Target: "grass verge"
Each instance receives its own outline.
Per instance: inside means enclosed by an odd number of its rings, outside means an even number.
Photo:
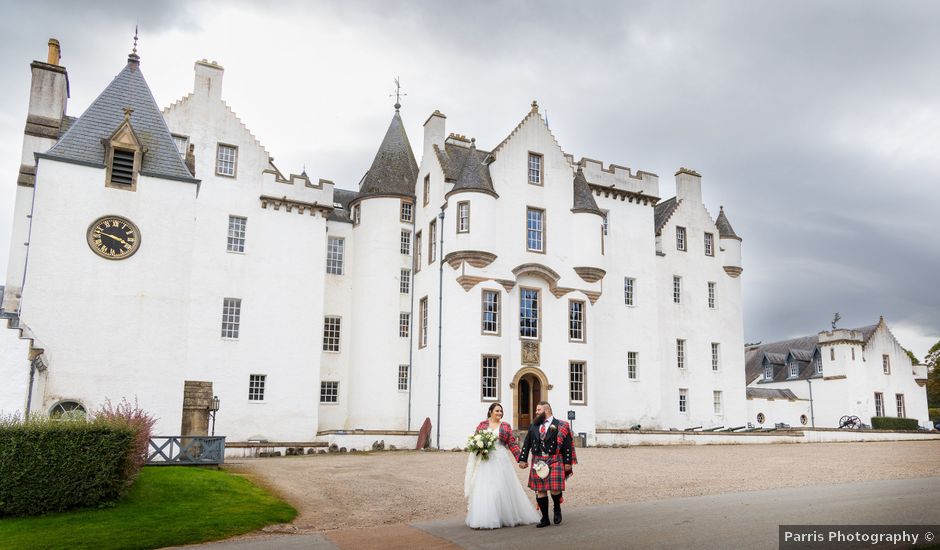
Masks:
[[[290,522],[298,513],[293,507],[243,478],[223,471],[191,467],[167,467],[145,467],[133,487],[126,496],[111,507],[80,510],[37,517],[12,518],[0,519],[0,546],[5,549],[147,549],[217,540],[256,530],[269,524]]]

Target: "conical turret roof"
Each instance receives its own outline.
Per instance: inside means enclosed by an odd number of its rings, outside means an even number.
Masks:
[[[579,167],[575,175],[573,182],[573,205],[572,212],[579,213],[592,213],[600,216],[604,215],[603,211],[598,207],[581,167]]]
[[[358,198],[366,198],[372,196],[398,196],[411,197],[415,195],[414,190],[418,173],[418,166],[407,136],[398,109],[395,113],[371,166],[361,180]]]
[[[738,240],[742,240],[734,231],[721,205],[719,214],[715,224],[719,232],[719,238],[729,238]]]

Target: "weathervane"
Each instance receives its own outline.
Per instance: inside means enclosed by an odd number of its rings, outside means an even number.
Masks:
[[[834,315],[832,322],[831,321],[832,330],[835,330],[837,324],[840,319],[841,321],[841,317],[840,313],[836,312]]]
[[[389,97],[396,96],[396,102],[394,106],[397,112],[401,106],[400,101],[400,97],[408,94],[406,93],[402,93],[400,84],[399,77],[394,78],[396,89],[394,94],[389,94]]]
[[[137,53],[138,33],[138,26],[139,25],[135,24],[135,31],[133,47],[132,53],[135,54]]]

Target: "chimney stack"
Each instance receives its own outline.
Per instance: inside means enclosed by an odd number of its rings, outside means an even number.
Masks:
[[[440,148],[444,147],[445,138],[446,116],[438,110],[435,110],[429,117],[424,124],[424,155],[430,154],[434,145],[436,145]]]
[[[206,94],[212,99],[221,100],[222,81],[224,72],[224,68],[214,61],[209,61],[204,59],[196,62],[194,68],[195,74],[194,91],[196,95]]]

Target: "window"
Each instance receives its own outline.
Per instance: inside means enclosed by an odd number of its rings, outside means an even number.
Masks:
[[[853,347],[850,348],[851,354],[851,360],[855,361],[855,348]]]
[[[636,380],[638,377],[638,352],[627,352],[627,367],[628,379],[632,380]]]
[[[879,392],[874,393],[875,407],[875,416],[884,417],[884,409],[883,394]]]
[[[414,271],[416,272],[420,271],[421,267],[422,259],[422,232],[418,231],[415,235],[415,239],[414,252],[415,256],[414,261]]]
[[[352,213],[352,221],[354,226],[358,226],[361,222],[361,204],[357,204],[353,206]]]
[[[789,378],[794,378],[798,377],[799,371],[798,365],[797,361],[794,359],[789,362],[788,367],[789,371],[788,374]]]
[[[686,228],[677,226],[676,229],[676,244],[677,250],[682,251],[687,251],[686,240]]]
[[[830,348],[830,360],[834,362],[835,358],[834,348]]]
[[[890,363],[890,359],[889,355],[885,354],[882,356],[883,362],[883,373],[886,375],[890,375],[891,371]]]
[[[817,353],[815,356],[814,360],[815,368],[815,373],[819,375],[823,374],[823,369],[821,355]]]
[[[704,233],[704,247],[706,256],[714,256],[714,235],[711,233]]]
[[[603,211],[602,224],[602,235],[607,237],[609,230],[609,211]]]
[[[216,174],[221,176],[236,177],[237,148],[230,145],[218,144],[217,148],[216,167]]]
[[[436,220],[432,220],[429,224],[429,231],[428,254],[428,264],[434,264],[436,257],[436,245],[437,247],[436,238],[437,227],[436,224]]]
[[[904,399],[904,394],[896,394],[896,398],[897,416],[899,418],[906,418],[905,404]]]
[[[500,315],[499,292],[494,290],[482,290],[482,334],[500,334],[500,324],[499,319]]]
[[[686,341],[683,339],[676,339],[676,348],[677,366],[680,370],[685,368],[685,347]]]
[[[249,384],[248,401],[263,401],[264,399],[265,384],[266,380],[266,375],[253,374],[249,376]]]
[[[188,143],[189,139],[185,136],[173,134],[172,136],[177,149],[181,156],[185,157],[188,151]]]
[[[528,156],[528,183],[536,185],[542,185],[542,163],[543,159],[542,155],[530,152]]]
[[[79,403],[75,401],[61,401],[51,408],[49,415],[50,418],[56,420],[84,420],[87,414],[86,409]]]
[[[584,301],[569,300],[569,341],[585,342],[584,314]]]
[[[400,252],[404,255],[411,255],[411,232],[407,230],[401,230]]]
[[[520,338],[539,338],[539,290],[535,289],[522,288],[520,292]]]
[[[134,181],[134,173],[135,151],[115,148],[113,150],[112,163],[110,175],[110,183],[121,185],[133,185]]]
[[[720,371],[720,344],[712,342],[711,345],[711,362],[713,371]]]
[[[708,282],[708,299],[707,301],[709,309],[716,309],[716,283],[712,282]]]
[[[413,203],[406,201],[401,201],[400,217],[400,221],[404,223],[413,223]]]
[[[679,413],[688,413],[688,390],[684,388],[680,388],[678,398],[678,409]]]
[[[327,257],[326,262],[326,273],[341,275],[343,274],[344,248],[344,239],[339,237],[328,237]]]
[[[397,386],[399,391],[408,391],[409,387],[409,365],[405,364],[403,365],[399,365],[398,374],[398,382]]]
[[[624,297],[625,305],[630,306],[635,306],[635,288],[636,282],[634,278],[626,277],[624,279]]]
[[[410,312],[400,312],[399,337],[405,338],[409,337],[410,331]]]
[[[468,233],[470,228],[470,205],[469,201],[463,201],[457,203],[457,210],[458,214],[457,219],[457,233]]]
[[[321,381],[320,399],[320,403],[338,403],[338,381]]]
[[[722,415],[722,392],[717,390],[713,392],[713,399],[714,415]]]
[[[245,239],[247,218],[236,216],[229,216],[227,247],[228,252],[244,253],[245,249]]]
[[[422,348],[427,345],[428,311],[428,298],[426,296],[420,300],[419,309],[419,317],[420,321],[419,332],[419,347]]]
[[[674,303],[679,304],[681,303],[681,277],[677,276],[673,276],[673,297]]]
[[[494,401],[498,400],[498,391],[499,369],[500,358],[497,356],[482,356],[481,386],[481,399],[485,401]]]
[[[426,175],[424,179],[423,196],[423,205],[426,206],[429,204],[430,184],[430,175]]]
[[[323,351],[332,352],[340,352],[340,347],[341,323],[341,318],[336,316],[324,316],[323,341]]]
[[[527,208],[527,236],[526,245],[528,251],[541,252],[545,252],[544,239],[544,210],[533,208]]]
[[[402,268],[400,271],[400,294],[410,294],[411,270]]]
[[[569,362],[569,378],[570,400],[571,404],[585,404],[585,363],[581,362]]]
[[[235,298],[224,298],[223,303],[223,311],[222,320],[221,337],[225,339],[238,339],[239,335],[240,313],[241,299]]]
[[[769,365],[769,364],[764,367],[763,380],[768,381],[772,380],[773,378],[773,369],[772,365]]]

